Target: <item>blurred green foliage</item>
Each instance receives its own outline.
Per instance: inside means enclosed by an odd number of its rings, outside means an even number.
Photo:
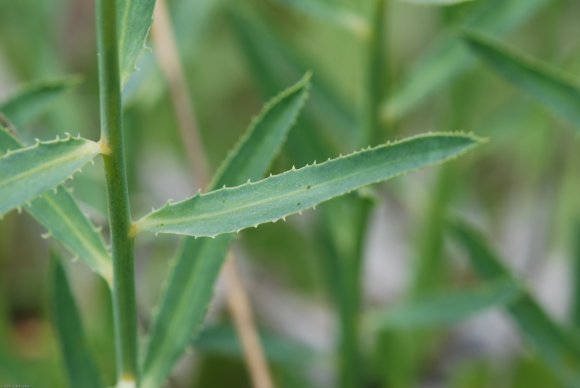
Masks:
[[[447,238],[447,216],[460,213],[488,232],[488,245],[499,251],[510,277],[523,279],[533,295],[540,287],[538,276],[559,265],[577,286],[551,282],[555,297],[534,302],[533,310],[557,329],[563,343],[576,343],[580,300],[578,265],[579,258],[577,222],[580,211],[580,156],[578,140],[571,124],[555,118],[536,93],[535,84],[513,76],[483,65],[465,42],[465,28],[498,39],[566,74],[564,81],[576,86],[580,54],[579,27],[580,3],[573,0],[474,0],[444,7],[418,5],[403,1],[386,1],[380,20],[382,59],[372,58],[367,44],[376,26],[375,0],[262,1],[169,0],[179,49],[210,164],[215,170],[263,104],[309,69],[314,73],[311,98],[272,169],[273,173],[369,145],[362,134],[371,103],[380,114],[373,137],[379,142],[428,131],[468,130],[490,138],[489,144],[461,160],[332,201],[305,216],[243,232],[237,244],[246,261],[261,330],[265,349],[279,386],[411,387],[433,384],[456,387],[549,387],[562,385],[544,353],[533,346],[536,333],[518,325],[524,345],[506,343],[499,357],[483,339],[496,337],[495,327],[468,326],[481,317],[477,314],[462,326],[456,308],[429,316],[447,325],[413,327],[402,324],[370,329],[366,314],[378,310],[410,311],[434,300],[444,307],[440,295],[465,291],[464,297],[491,284]],[[93,3],[68,0],[0,1],[0,110],[18,126],[24,140],[51,139],[66,131],[95,139],[99,132]],[[27,215],[8,214],[0,223],[0,384],[29,384],[33,386],[66,386],[66,372],[49,311],[52,284],[47,241],[39,238],[43,230]],[[194,191],[166,84],[152,52],[145,52],[124,92],[130,184],[134,214],[142,214],[165,201],[167,195],[185,197]],[[218,299],[206,328],[168,382],[168,386],[250,386],[239,345]],[[91,350],[107,384],[114,384],[114,369],[110,296],[107,287],[89,271],[64,260]],[[140,321],[145,330],[150,326],[159,288],[176,246],[174,238],[154,243],[144,236],[137,251]],[[95,223],[106,226],[103,177],[97,164],[70,184]],[[395,271],[405,277],[397,291],[371,285],[368,267],[370,257],[381,257],[383,271]],[[59,88],[47,87],[28,114],[10,112],[12,100],[56,79],[67,80]],[[572,91],[566,97],[566,118],[578,116],[580,104]],[[380,234],[381,250],[372,250],[369,236],[399,230],[404,239]],[[567,308],[568,299],[574,313],[552,318],[553,313]],[[368,98],[376,79],[382,99]],[[383,218],[388,228],[376,228],[376,218]],[[396,243],[407,247],[399,261]],[[368,60],[379,60],[384,67],[369,66]],[[500,298],[512,313],[519,308]],[[268,292],[280,302],[268,304]]]

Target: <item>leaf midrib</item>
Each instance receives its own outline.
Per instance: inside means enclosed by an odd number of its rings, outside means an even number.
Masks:
[[[234,207],[236,208],[228,207],[224,210],[219,210],[211,212],[204,212],[203,214],[189,217],[171,218],[163,221],[163,225],[176,225],[189,222],[202,221],[212,218],[220,217],[231,213],[240,212],[250,208],[269,203],[280,202],[299,193],[304,191],[304,188],[299,188],[274,197],[270,196],[265,199],[251,202],[245,205]],[[347,180],[356,175],[360,175],[362,171],[357,171],[352,173],[340,176],[334,179],[326,180],[322,183],[313,183],[308,191],[313,191],[313,189],[328,185],[338,181]],[[294,170],[272,177],[277,179],[286,174],[297,173],[301,170]],[[365,168],[364,172],[385,167],[383,165]],[[392,161],[391,164],[397,163],[404,159],[400,157]],[[384,179],[378,179],[367,184],[373,184]],[[264,183],[266,180],[253,183],[255,184]],[[331,198],[341,195],[342,192],[330,197]],[[159,224],[159,222],[152,222],[152,224]],[[146,218],[143,223],[147,224]],[[160,209],[159,212],[163,211],[165,209]],[[318,167],[325,165],[321,164]],[[335,159],[335,161],[341,159]]]
[[[0,190],[4,188],[15,181],[28,178],[30,176],[38,173],[44,170],[49,170],[56,165],[66,162],[69,160],[73,160],[77,159],[77,154],[83,155],[86,147],[88,150],[88,146],[92,146],[93,145],[89,142],[70,153],[66,153],[62,156],[57,158],[52,159],[48,162],[41,163],[37,167],[26,170],[19,174],[14,175],[4,180],[0,181]],[[26,152],[28,149],[24,149],[20,152]],[[86,155],[90,155],[91,153],[87,151]]]

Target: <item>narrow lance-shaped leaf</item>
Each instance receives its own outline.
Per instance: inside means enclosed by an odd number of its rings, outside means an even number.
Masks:
[[[58,257],[53,255],[52,284],[53,291],[51,301],[52,315],[62,354],[64,359],[69,382],[71,387],[103,388],[104,386],[85,337],[80,315],[75,301],[64,269]]]
[[[464,38],[471,50],[489,67],[509,82],[513,84],[546,106],[558,116],[569,122],[580,130],[580,84],[571,77],[538,61],[515,52],[514,50],[499,42],[474,31],[465,32]]]
[[[437,164],[466,152],[479,142],[475,137],[463,134],[446,134],[440,133],[419,136],[402,141],[365,150],[319,164],[314,164],[297,170],[293,170],[256,182],[232,188],[226,188],[195,196],[179,203],[169,204],[160,209],[149,214],[136,223],[136,230],[146,230],[154,232],[182,234],[194,236],[214,236],[225,233],[236,232],[248,227],[279,220],[287,216],[313,207],[320,203],[364,186],[392,178],[430,165]]]
[[[521,293],[520,287],[513,281],[509,279],[502,279],[490,282],[484,285],[443,295],[432,296],[409,301],[398,306],[389,307],[387,311],[374,313],[370,317],[370,323],[373,327],[382,328],[413,329],[437,327],[456,323],[488,309],[505,306],[516,300]]]
[[[232,25],[235,29],[235,35],[240,43],[242,53],[246,59],[257,85],[264,96],[272,95],[285,86],[288,80],[293,80],[308,69],[313,70],[315,77],[309,103],[301,114],[301,125],[290,135],[286,146],[291,159],[303,164],[325,155],[332,155],[343,149],[346,144],[350,146],[356,139],[356,122],[353,110],[323,77],[324,72],[319,72],[298,53],[291,49],[287,41],[266,29],[256,22],[240,16],[238,12],[232,11],[231,16]]]
[[[33,200],[30,206],[24,208],[47,229],[49,235],[60,242],[74,255],[103,277],[110,285],[112,281],[112,273],[111,260],[101,235],[81,210],[79,205],[70,193],[60,186],[56,191],[50,190]],[[23,146],[7,128],[0,127],[0,155],[9,150],[15,150]]]
[[[212,297],[215,283],[232,238],[230,234],[214,239],[195,239],[190,237],[185,239],[167,279],[160,303],[154,319],[152,331],[147,345],[143,367],[142,388],[152,388],[161,386],[177,360],[189,344],[191,339],[199,333]],[[218,170],[210,187],[216,188],[226,184],[240,184],[249,178],[258,179],[264,175],[271,162],[281,147],[305,102],[308,93],[310,76],[306,75],[302,80],[270,101],[250,126],[247,132]]]
[[[344,8],[342,5],[335,2],[331,2],[318,0],[276,0],[278,2],[295,9],[305,14],[330,23],[350,31],[361,37],[367,36],[369,32],[369,27],[367,21],[359,14],[352,10]]]
[[[74,87],[80,82],[80,78],[76,76],[68,76],[52,79],[38,80],[22,86],[17,91],[0,102],[0,112],[17,125],[25,123],[36,117],[40,113],[44,111],[54,99],[68,91]]]
[[[398,119],[413,109],[425,98],[462,74],[474,64],[468,50],[463,46],[455,29],[444,33],[425,54],[404,78],[402,83],[391,98],[383,107],[383,117],[387,120]],[[546,0],[486,0],[474,5],[474,9],[466,15],[460,23],[458,27],[471,28],[477,28],[493,34],[501,35],[508,32],[533,15],[549,2]]]
[[[155,0],[117,0],[118,19],[119,53],[121,85],[125,85],[136,68],[136,64],[145,46],[146,39],[151,26]]]
[[[48,190],[54,188],[69,178],[100,152],[99,144],[79,137],[73,138],[68,135],[62,140],[58,139],[50,142],[38,142],[32,146],[5,153],[0,159],[0,216],[11,210],[22,206]]]
[[[400,2],[405,3],[416,4],[420,5],[441,6],[449,6],[456,5],[473,1],[477,1],[475,0],[399,0]]]
[[[290,367],[294,367],[304,366],[315,361],[323,355],[318,354],[316,350],[287,338],[286,338],[271,332],[265,331],[260,333],[260,339],[264,346],[264,350],[268,360],[280,364],[285,364]],[[243,358],[244,356],[239,340],[233,327],[224,325],[214,325],[203,330],[199,337],[194,341],[193,345],[195,349],[205,354],[225,355],[230,357]]]
[[[559,379],[567,386],[578,386],[580,382],[580,345],[573,333],[567,333],[551,319],[548,315],[529,294],[524,292],[518,299],[506,308],[516,323],[521,333],[534,348],[539,357],[543,358]],[[496,255],[477,231],[464,222],[456,221],[451,226],[452,235],[466,251],[471,264],[479,276],[487,280],[494,280],[500,278],[514,278],[508,269],[502,264],[502,260]]]

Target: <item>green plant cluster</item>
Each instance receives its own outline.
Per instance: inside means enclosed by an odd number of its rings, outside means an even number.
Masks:
[[[201,144],[212,172],[209,186],[188,180],[187,155],[172,105],[176,85],[166,77],[155,47],[148,48],[156,0],[95,0],[94,5],[68,0],[25,0],[0,3],[0,84],[15,84],[0,100],[0,384],[73,387],[252,386],[244,364],[245,348],[229,318],[219,310],[218,277],[232,244],[243,253],[244,263],[268,276],[246,278],[257,313],[260,342],[276,386],[409,387],[435,384],[457,387],[580,387],[580,245],[577,129],[580,125],[580,83],[572,74],[580,61],[577,17],[580,5],[571,0],[277,0],[268,1],[168,0],[179,56],[187,75],[183,87],[193,95]],[[487,349],[463,349],[461,330],[493,310],[505,313],[523,347],[503,346],[509,363],[497,363]],[[405,278],[397,295],[382,295],[373,301],[368,270],[372,256],[393,267],[395,230],[403,237]],[[315,323],[306,316],[275,323],[293,311],[280,301],[271,312],[259,305],[269,287],[275,288],[272,298],[303,300],[330,317],[337,330],[315,330]],[[569,269],[570,291],[557,283],[558,300],[539,302],[534,277],[557,264]],[[324,346],[295,338],[302,320],[319,338],[332,337]],[[570,295],[565,321],[553,314]],[[378,233],[385,242],[378,253],[369,241]],[[507,245],[528,265],[518,269]],[[553,259],[554,252],[563,252],[567,260]],[[482,337],[495,337],[493,325]],[[379,217],[388,228],[377,227]]]

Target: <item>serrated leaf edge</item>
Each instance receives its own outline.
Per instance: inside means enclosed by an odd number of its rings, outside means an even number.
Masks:
[[[454,155],[430,164],[430,166],[435,166],[447,161],[452,160],[464,154],[477,145],[477,144],[487,142],[487,139],[479,137],[472,133],[456,132],[435,132],[412,136],[402,140],[392,141],[373,147],[369,146],[344,156],[341,154],[336,158],[329,158],[324,162],[320,163],[314,162],[297,169],[293,165],[292,169],[276,175],[271,174],[267,178],[253,182],[249,180],[244,184],[231,187],[225,187],[205,193],[200,190],[194,195],[181,201],[175,202],[169,200],[160,208],[155,210],[133,223],[131,230],[134,235],[146,229],[148,224],[155,224],[155,222],[148,222],[148,218],[162,211],[168,207],[183,203],[197,197],[202,197],[222,191],[235,190],[247,186],[251,186],[275,178],[316,166],[321,166],[338,160],[352,157],[361,153],[394,146],[422,138],[447,137],[463,137],[473,140],[473,144],[467,146],[460,152]],[[296,211],[270,221],[260,223],[274,223],[280,220],[286,221],[286,217],[295,214],[301,214],[304,210],[317,209],[315,204],[312,208]],[[224,233],[238,233],[244,230],[252,227],[256,228],[261,224],[257,224],[233,231]],[[201,235],[191,236],[195,238],[202,237],[216,238],[219,234],[211,235]],[[327,200],[346,194],[357,189],[354,189],[349,191],[335,195]],[[173,220],[164,222],[165,225],[179,223],[180,221]],[[405,175],[418,169],[414,169],[401,174],[394,175],[392,178],[399,176]],[[373,182],[368,183],[368,185],[382,181],[382,178]],[[155,234],[162,233],[170,233],[168,232],[155,232]],[[171,232],[171,234],[188,234]]]

